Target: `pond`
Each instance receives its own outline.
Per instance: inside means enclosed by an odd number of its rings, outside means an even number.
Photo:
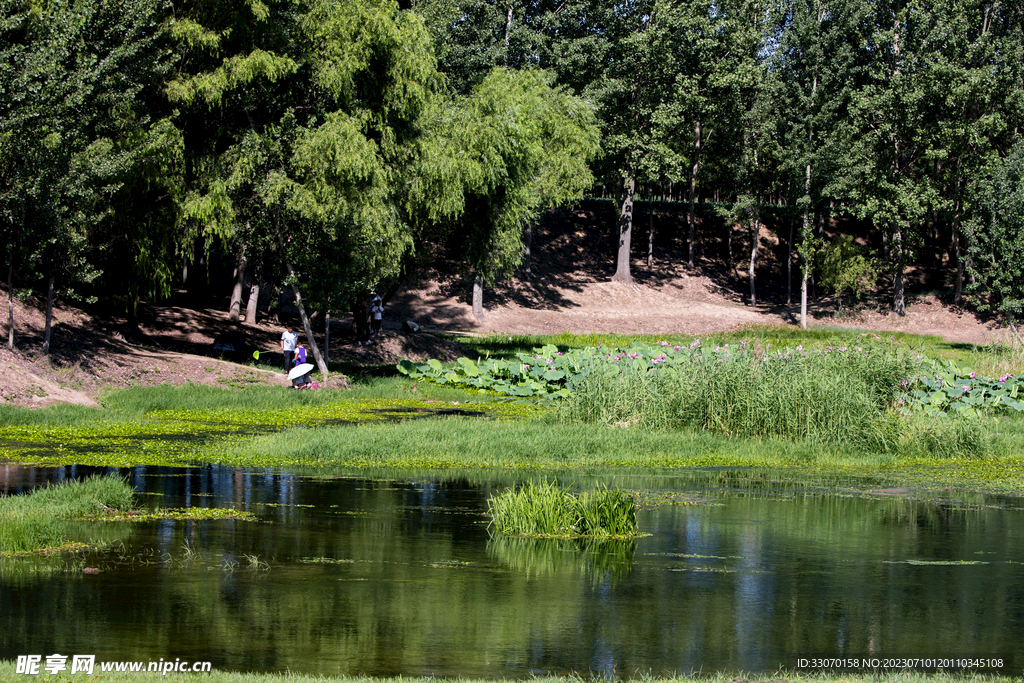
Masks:
[[[913,500],[902,490],[818,483],[782,484],[768,472],[738,469],[626,473],[619,476],[558,477],[563,485],[606,485],[645,492],[645,499],[668,503],[640,511],[641,539],[608,543],[491,538],[484,515],[487,498],[524,475],[507,473],[439,473],[411,478],[327,477],[215,467],[176,469],[140,467],[122,471],[141,494],[142,506],[235,507],[253,512],[259,520],[162,521],[112,527],[116,542],[80,557],[77,571],[52,575],[0,572],[0,660],[27,654],[95,654],[98,660],[208,660],[216,670],[513,678],[549,673],[621,678],[703,671],[771,671],[795,665],[794,657],[993,656],[1007,660],[1001,674],[1021,674],[1024,660],[1024,500],[983,496]],[[0,493],[21,493],[47,481],[86,475],[92,469],[0,465]]]

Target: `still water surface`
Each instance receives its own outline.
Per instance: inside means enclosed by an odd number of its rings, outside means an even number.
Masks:
[[[32,577],[0,574],[0,660],[24,654],[96,654],[98,660],[207,660],[217,669],[355,674],[514,677],[551,673],[628,677],[718,670],[769,671],[790,665],[793,655],[865,656],[998,655],[1015,660],[1003,673],[1021,673],[1024,659],[1024,502],[1009,497],[914,502],[897,491],[854,492],[784,485],[746,471],[704,471],[579,480],[666,493],[697,504],[644,509],[638,519],[645,536],[633,542],[597,543],[490,538],[483,515],[488,497],[508,485],[508,476],[402,480],[302,477],[279,472],[206,467],[183,470],[144,468],[125,470],[147,506],[237,507],[255,513],[260,521],[168,521],[115,527],[121,542],[84,560],[102,573]],[[0,492],[11,494],[88,470],[0,466]]]

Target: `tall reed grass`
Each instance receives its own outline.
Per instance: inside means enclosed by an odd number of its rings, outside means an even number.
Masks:
[[[596,363],[585,368],[574,384],[574,393],[564,401],[558,416],[563,424],[599,423],[643,426],[658,429],[705,431],[735,438],[780,438],[793,441],[807,441],[855,449],[890,453],[907,448],[920,449],[911,442],[922,437],[929,453],[944,455],[978,455],[985,449],[981,425],[952,415],[930,421],[901,414],[894,409],[901,381],[913,374],[917,363],[912,355],[889,352],[881,348],[852,349],[827,347],[816,351],[779,354],[746,352],[730,355],[696,354],[691,363],[653,373],[622,373],[614,366]]]
[[[553,537],[604,538],[624,538],[636,535],[636,506],[631,495],[623,491],[607,489],[574,493],[563,489],[551,482],[538,484],[531,482],[516,489],[510,489],[489,499],[488,512],[493,528],[502,534]]]

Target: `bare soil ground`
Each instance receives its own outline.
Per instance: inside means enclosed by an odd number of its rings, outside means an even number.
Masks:
[[[614,235],[595,234],[592,227],[607,222],[594,208],[556,214],[535,236],[532,269],[485,292],[485,320],[478,325],[469,306],[470,282],[467,278],[440,275],[401,290],[386,304],[384,333],[370,346],[355,345],[349,316],[332,323],[330,359],[355,364],[392,364],[403,358],[452,360],[468,352],[459,345],[432,335],[438,331],[484,334],[623,333],[700,335],[762,324],[798,324],[799,305],[786,305],[778,259],[781,247],[766,230],[761,234],[765,254],[758,268],[766,301],[752,307],[744,302],[747,274],[737,265],[727,270],[721,257],[724,247],[705,236],[697,242],[710,246],[693,271],[685,269],[679,225],[665,219],[656,225],[653,263],[649,267],[645,257],[634,258],[632,286],[611,281]],[[55,310],[50,356],[41,355],[44,323],[41,302],[15,302],[15,352],[7,349],[7,315],[4,309],[0,355],[0,403],[34,406],[65,402],[93,405],[104,389],[186,382],[232,386],[260,383],[288,387],[284,372],[255,367],[252,351],[260,351],[260,365],[280,366],[281,324],[267,319],[256,324],[232,323],[224,310],[197,309],[179,305],[145,306],[139,320],[142,338],[129,340],[123,336],[124,321],[99,319],[71,307]],[[834,318],[835,303],[829,299],[816,299],[810,307],[810,324],[936,335],[955,342],[982,344],[1003,338],[1004,330],[966,310],[948,306],[933,294],[910,295],[906,317],[888,315],[884,301],[872,301],[842,318]],[[423,331],[415,334],[400,331],[403,320],[417,321]],[[745,259],[743,240],[737,235],[734,255]],[[343,386],[344,377],[334,372],[327,386]],[[229,342],[236,351],[216,351],[214,342]],[[634,240],[646,239],[641,215]]]

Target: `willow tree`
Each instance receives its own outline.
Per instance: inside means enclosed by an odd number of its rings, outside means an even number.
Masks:
[[[478,322],[483,320],[482,287],[514,271],[522,262],[524,229],[546,208],[560,206],[582,195],[593,183],[587,163],[596,153],[599,135],[592,108],[586,102],[551,86],[552,75],[542,71],[496,68],[468,96],[454,98],[433,110],[427,122],[429,133],[423,144],[419,171],[413,182],[411,196],[425,220],[425,237],[444,241],[473,276],[473,309]]]
[[[178,120],[185,133],[189,167],[187,189],[180,206],[181,221],[199,238],[240,240],[250,255],[261,251],[267,261],[277,261],[293,293],[319,369],[326,377],[328,369],[316,344],[301,293],[304,288],[318,304],[362,296],[380,280],[396,275],[403,255],[412,248],[412,234],[405,207],[422,131],[421,117],[441,85],[429,36],[419,17],[388,0],[319,0],[272,8],[252,0],[246,13],[222,14],[201,6],[177,28],[177,35],[197,59],[182,61],[201,67],[169,84],[168,93],[183,108]]]

